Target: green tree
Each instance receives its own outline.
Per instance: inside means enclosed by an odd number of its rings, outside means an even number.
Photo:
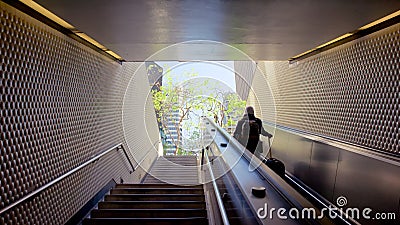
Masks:
[[[202,116],[213,117],[220,126],[224,126],[237,117],[238,111],[243,112],[245,101],[240,100],[238,96],[234,93],[221,90],[212,82],[208,79],[198,79],[198,74],[192,71],[183,74],[186,80],[177,84],[172,78],[177,76],[172,74],[168,69],[163,80],[163,85],[152,91],[154,107],[158,116],[159,123],[161,124],[165,134],[171,138],[175,149],[175,154],[188,154],[183,150],[196,148],[199,142],[200,134],[199,128]],[[184,131],[187,135],[183,144],[182,142],[183,138],[182,135]],[[173,129],[169,129],[172,125]]]
[[[172,141],[175,148],[175,154],[178,154],[182,148],[181,138],[182,140],[182,126],[184,121],[189,120],[190,114],[202,107],[202,98],[195,98],[195,96],[199,95],[199,90],[207,85],[207,82],[199,83],[195,85],[187,82],[183,82],[179,84],[175,84],[171,73],[168,69],[163,80],[163,85],[159,87],[159,90],[152,90],[154,107],[159,116],[158,119],[162,126],[165,133],[172,138]],[[190,72],[183,75],[189,79],[198,76],[198,73]],[[169,129],[170,125],[174,127],[174,129]],[[174,132],[176,132],[176,138],[175,138]]]

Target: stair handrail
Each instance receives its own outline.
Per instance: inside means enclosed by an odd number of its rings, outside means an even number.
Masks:
[[[0,210],[0,215],[13,208],[23,202],[35,196],[50,187],[64,179],[69,176],[75,173],[81,169],[94,162],[98,160],[105,155],[112,151],[116,149],[117,150],[121,148],[122,148],[122,143],[119,143],[106,150],[99,154],[98,154],[84,163],[55,179],[35,190],[20,199],[4,208]],[[128,157],[128,161],[130,161],[129,159]]]
[[[129,171],[130,174],[132,174],[136,169],[133,165],[130,159],[129,158],[129,157],[125,149],[122,144],[120,146],[116,148],[117,150],[117,151],[121,149],[122,149],[124,154],[127,159],[127,160],[130,165],[132,169],[132,170]]]
[[[210,175],[212,182],[213,187],[215,196],[216,196],[217,202],[221,216],[222,220],[224,225],[230,225],[226,211],[224,206],[223,203],[220,192],[219,192],[217,184],[215,180],[215,177],[209,160],[207,151],[203,148],[202,151],[203,151],[202,154],[204,154],[204,159],[206,159],[206,163],[209,169]],[[209,149],[209,147],[206,148]]]

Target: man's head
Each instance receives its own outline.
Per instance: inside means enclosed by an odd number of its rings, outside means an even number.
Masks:
[[[255,115],[254,114],[254,108],[252,106],[248,106],[246,109],[246,113],[249,114]]]

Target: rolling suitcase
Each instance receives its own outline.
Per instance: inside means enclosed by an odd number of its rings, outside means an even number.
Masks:
[[[265,164],[272,170],[281,177],[284,178],[285,178],[285,166],[283,162],[277,159],[272,157],[272,151],[271,147],[270,138],[268,138],[269,146],[269,158],[265,158],[263,159],[263,163]]]

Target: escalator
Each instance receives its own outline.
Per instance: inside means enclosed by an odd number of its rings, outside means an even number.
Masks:
[[[330,218],[327,214],[326,205],[315,203],[319,200],[311,199],[309,195],[310,193],[304,189],[293,186],[294,182],[286,182],[289,180],[287,176],[282,177],[278,175],[265,165],[259,158],[248,151],[233,138],[229,133],[218,126],[210,119],[204,118],[204,127],[203,136],[208,137],[212,140],[208,146],[204,151],[211,155],[209,159],[214,166],[217,164],[224,169],[221,173],[215,170],[223,181],[225,185],[220,185],[220,189],[227,192],[233,204],[237,214],[237,220],[230,219],[231,224],[271,224],[275,225],[280,224],[322,224],[326,225],[337,224],[358,224],[351,220],[347,220],[338,213],[333,213],[334,218]],[[265,196],[257,196],[252,192],[252,188],[265,188]],[[242,219],[244,218],[251,218],[251,222]]]
[[[222,198],[224,207],[230,224],[232,225],[236,225],[257,224],[257,220],[255,217],[237,185],[236,185],[230,172],[226,172],[226,168],[220,164],[215,161],[216,157],[210,157],[211,164],[213,171],[219,178],[216,179],[217,186]]]

